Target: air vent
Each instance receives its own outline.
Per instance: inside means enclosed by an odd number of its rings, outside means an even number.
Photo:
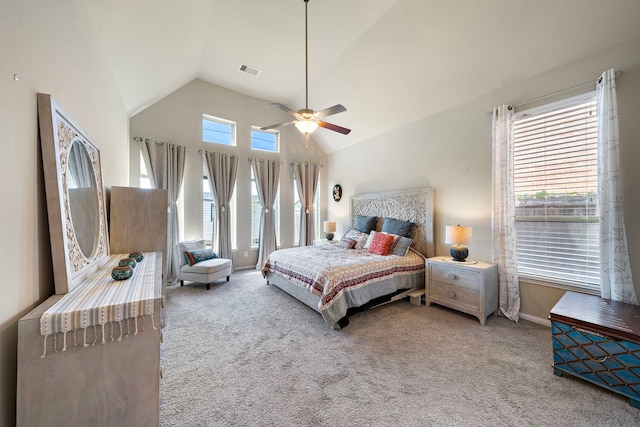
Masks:
[[[257,69],[247,65],[242,64],[240,68],[240,71],[242,71],[251,75],[256,76],[260,73],[260,70]]]

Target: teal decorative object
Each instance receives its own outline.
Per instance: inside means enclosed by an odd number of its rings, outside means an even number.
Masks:
[[[134,269],[137,264],[135,259],[131,257],[126,257],[128,258],[124,258],[119,261],[119,266],[129,266]]]
[[[133,272],[133,268],[129,265],[123,265],[125,266],[120,265],[122,266],[117,266],[113,268],[111,275],[114,280],[124,280],[128,279],[132,276]]]
[[[133,252],[129,254],[129,257],[134,258],[134,260],[138,263],[142,261],[144,257],[143,253],[141,252]]]

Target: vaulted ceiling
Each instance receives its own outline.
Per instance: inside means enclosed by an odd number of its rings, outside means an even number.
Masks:
[[[309,108],[319,110],[341,102],[349,110],[326,120],[354,130],[346,136],[320,128],[313,138],[328,152],[362,141],[485,94],[510,82],[530,77],[639,36],[640,0],[544,0],[528,1],[506,0],[309,0]],[[243,94],[285,104],[295,110],[304,107],[304,0],[118,0],[102,1],[92,0],[86,3],[110,63],[127,112],[131,117],[194,79],[198,78]],[[262,70],[257,77],[239,71],[242,64]],[[291,117],[283,112],[283,122]]]

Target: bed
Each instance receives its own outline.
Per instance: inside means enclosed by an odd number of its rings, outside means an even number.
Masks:
[[[425,285],[425,258],[434,255],[433,230],[433,195],[430,187],[392,192],[357,195],[350,198],[350,225],[361,226],[363,218],[368,218],[372,230],[363,237],[361,232],[352,230],[344,234],[356,241],[356,248],[349,248],[349,239],[336,243],[277,250],[270,254],[262,270],[268,285],[274,285],[320,313],[327,324],[334,329],[344,328],[349,322],[349,316],[363,310],[410,296],[420,295]],[[388,224],[413,223],[411,231],[405,235],[406,229],[391,233]],[[379,240],[390,241],[389,236],[393,237],[389,253],[377,251]],[[408,237],[412,246],[405,249],[400,242],[407,244]]]

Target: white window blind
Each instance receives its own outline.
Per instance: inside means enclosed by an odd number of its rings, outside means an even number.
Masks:
[[[520,276],[592,291],[599,290],[599,264],[597,178],[597,113],[594,93],[536,109],[522,112],[516,115],[514,127],[514,168],[518,269]]]

